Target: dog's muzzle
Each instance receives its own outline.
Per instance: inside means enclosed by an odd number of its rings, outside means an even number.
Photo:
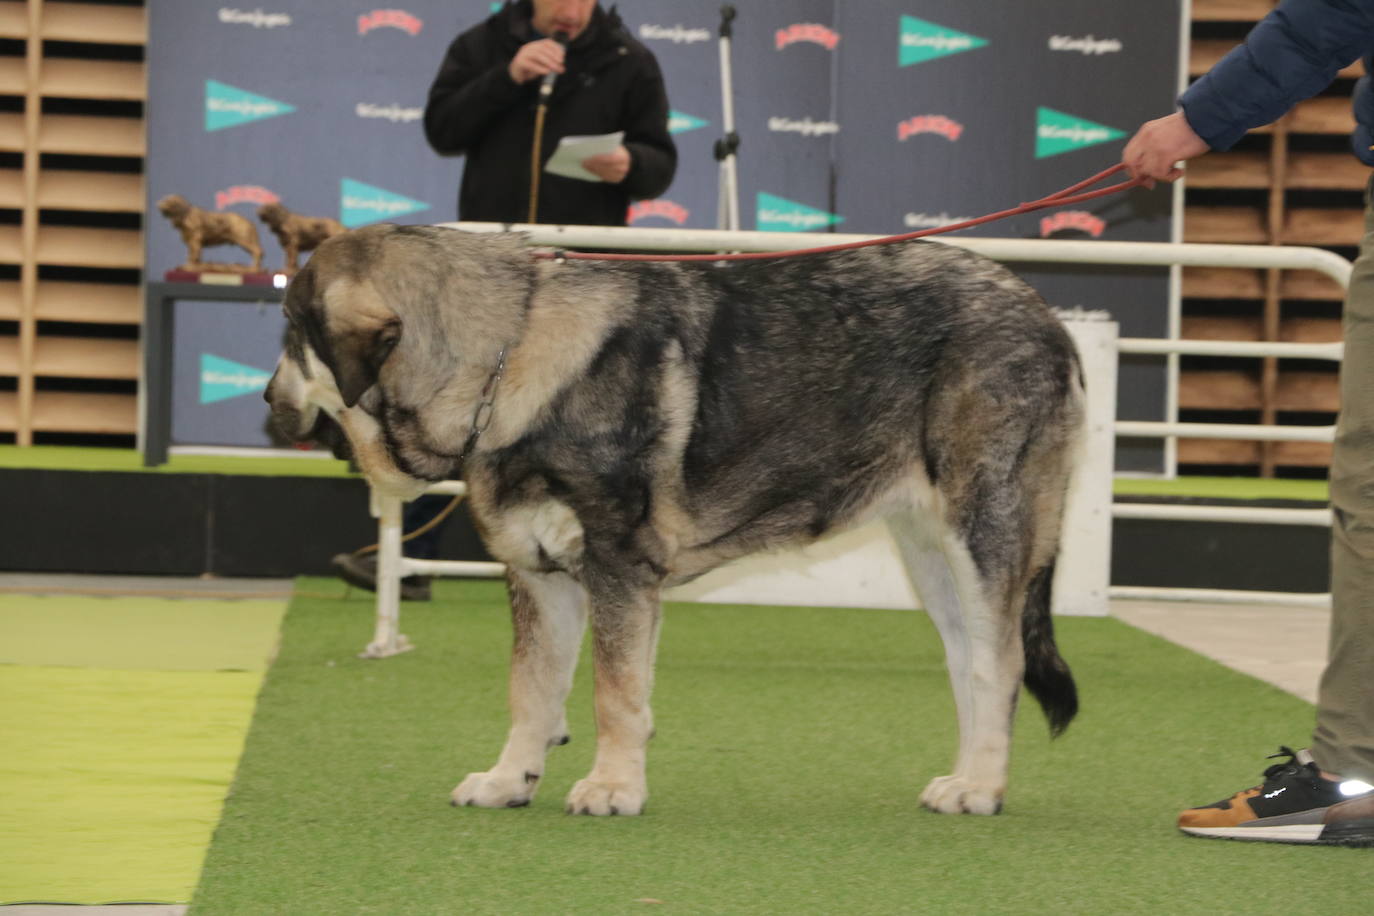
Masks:
[[[264,398],[271,411],[271,429],[275,434],[289,443],[302,447],[312,444],[325,445],[337,459],[346,460],[352,459],[352,450],[343,431],[327,412],[314,404],[297,405],[282,395],[279,374],[274,374],[264,393]]]

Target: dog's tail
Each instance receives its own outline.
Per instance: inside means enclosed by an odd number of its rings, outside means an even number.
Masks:
[[[1048,720],[1052,737],[1056,737],[1065,730],[1078,711],[1077,691],[1070,669],[1059,653],[1054,638],[1051,610],[1052,586],[1055,564],[1053,560],[1037,573],[1028,589],[1022,619],[1023,648],[1025,660],[1024,684],[1041,706]]]

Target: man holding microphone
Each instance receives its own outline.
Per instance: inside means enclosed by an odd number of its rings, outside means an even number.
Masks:
[[[461,221],[527,222],[531,184],[531,152],[541,85],[553,75],[539,157],[541,168],[563,137],[624,133],[623,143],[611,152],[586,158],[581,165],[601,180],[595,182],[543,173],[539,183],[537,223],[624,226],[630,201],[660,196],[668,187],[676,169],[676,150],[667,126],[669,108],[661,73],[653,54],[630,35],[614,12],[604,12],[594,0],[517,0],[452,42],[429,93],[424,122],[426,137],[437,154],[467,156],[457,212]]]

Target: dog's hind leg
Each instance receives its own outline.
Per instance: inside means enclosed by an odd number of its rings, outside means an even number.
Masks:
[[[597,731],[597,754],[590,774],[574,786],[565,802],[568,813],[598,815],[640,815],[648,796],[645,770],[648,741],[654,729],[649,702],[661,614],[657,589],[633,589],[621,599],[599,600],[593,595],[592,619],[596,673],[595,696]]]
[[[547,749],[568,742],[565,705],[572,681],[587,616],[587,600],[584,588],[564,573],[532,573],[511,569],[508,582],[514,629],[514,638],[509,697],[512,723],[507,742],[496,764],[489,771],[469,774],[452,793],[452,804],[485,807],[521,807],[531,802],[543,773]]]
[[[1006,787],[1012,722],[1023,672],[1018,601],[1014,612],[1008,591],[980,573],[969,551],[954,532],[925,530],[910,516],[891,517],[887,522],[898,544],[908,574],[943,641],[958,716],[960,739],[954,773],[931,780],[921,796],[922,805],[941,813],[995,814],[1000,811]]]

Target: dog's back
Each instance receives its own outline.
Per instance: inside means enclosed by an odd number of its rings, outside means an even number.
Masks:
[[[951,497],[971,487],[970,470],[1000,461],[1026,460],[1017,450],[1033,444],[1036,434],[1073,430],[1079,422],[1081,382],[1076,354],[1067,332],[1034,290],[996,263],[949,245],[914,243],[795,258],[717,265],[598,265],[591,269],[633,273],[640,293],[635,313],[623,320],[594,365],[596,398],[613,385],[639,418],[661,406],[642,402],[644,360],[657,368],[661,354],[646,358],[646,352],[678,344],[694,376],[694,418],[681,461],[688,495],[696,512],[720,517],[719,527],[734,529],[739,518],[777,517],[783,503],[800,537],[815,537],[850,521],[867,503],[907,478],[913,466]],[[759,486],[757,455],[767,455],[767,485]],[[653,424],[638,423],[646,438],[656,432]]]

